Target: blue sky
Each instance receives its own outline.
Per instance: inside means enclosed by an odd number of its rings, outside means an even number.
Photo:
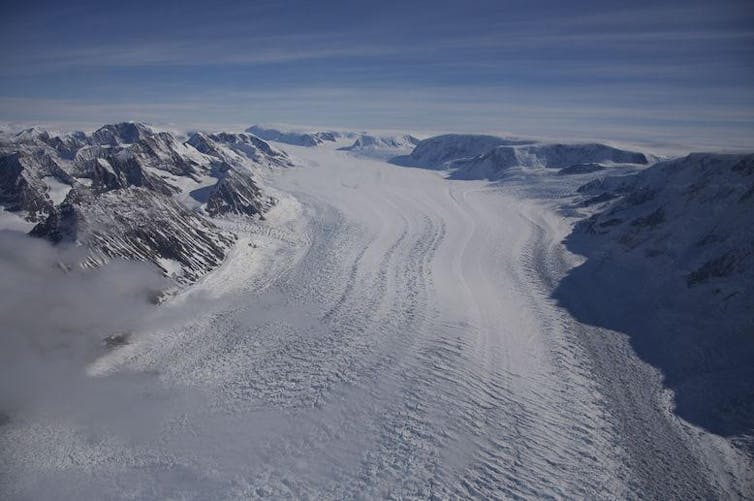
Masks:
[[[526,135],[605,138],[712,145],[754,147],[754,2],[748,1],[609,2],[515,1],[297,1],[197,2],[153,2],[3,2],[0,26],[2,77],[0,81],[0,121],[89,127],[106,122],[140,119],[154,123],[191,127],[236,128],[259,122],[365,129],[502,132]]]

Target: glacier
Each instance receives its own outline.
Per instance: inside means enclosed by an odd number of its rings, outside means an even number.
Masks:
[[[136,122],[109,125],[91,133],[52,134],[38,128],[0,137],[0,221],[32,233],[37,264],[13,274],[0,305],[8,318],[37,295],[44,306],[55,300],[23,282],[87,283],[102,296],[89,307],[85,297],[68,299],[79,315],[67,315],[64,337],[54,322],[44,328],[83,349],[44,350],[49,362],[64,368],[63,400],[36,384],[31,400],[0,400],[0,492],[9,498],[60,499],[101,498],[254,499],[258,498],[743,499],[754,496],[753,291],[754,157],[750,154],[697,153],[669,158],[645,150],[594,143],[569,143],[452,133],[420,139],[413,135],[343,131],[303,132],[252,127],[246,132],[193,132],[184,136]],[[136,277],[153,276],[140,268],[116,273],[123,259],[148,263],[167,278],[171,294],[147,306],[135,300]],[[22,241],[0,231],[1,255],[23,263]],[[104,303],[124,304],[117,316]],[[11,368],[14,351],[0,358]],[[99,324],[75,322],[95,315]],[[106,284],[126,282],[123,291]],[[14,286],[22,303],[12,303]]]

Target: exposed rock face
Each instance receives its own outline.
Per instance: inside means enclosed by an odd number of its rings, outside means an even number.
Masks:
[[[44,178],[51,178],[68,185],[73,185],[74,179],[59,166],[53,158],[41,152],[14,151],[9,153],[0,153],[0,203],[8,211],[25,213],[25,218],[30,221],[39,221],[48,215],[55,204],[49,195],[50,188]]]
[[[132,187],[108,191],[98,195],[85,189],[71,194],[66,202],[54,210],[53,214],[33,229],[31,235],[48,238],[55,242],[74,242],[85,245],[92,251],[89,264],[99,264],[116,257],[153,262],[165,271],[164,260],[171,260],[180,264],[184,271],[180,281],[193,281],[220,264],[224,259],[227,249],[235,240],[235,235],[220,230],[208,219],[186,208],[167,195],[140,187]]]
[[[154,131],[148,126],[144,124],[136,122],[124,122],[122,123],[105,125],[92,134],[92,142],[97,144],[115,146],[123,144],[132,144],[137,142],[141,139],[145,138],[154,134]]]
[[[147,188],[151,190],[170,195],[177,192],[178,190],[156,175],[147,171],[146,166],[134,156],[124,155],[103,155],[80,164],[80,168],[77,173],[83,178],[90,178],[92,188],[99,193],[131,186]]]
[[[195,134],[185,143],[169,132],[157,131],[145,124],[129,122],[104,126],[88,136],[82,133],[59,137],[38,129],[29,129],[13,136],[0,137],[0,203],[7,211],[20,213],[26,220],[38,223],[30,234],[57,242],[69,242],[86,246],[90,251],[88,264],[95,265],[116,257],[153,262],[165,271],[180,269],[175,278],[180,282],[191,282],[221,263],[236,236],[221,229],[208,218],[228,214],[261,217],[275,201],[265,194],[254,177],[258,169],[293,165],[287,155],[251,134]]]
[[[272,147],[266,142],[250,134],[242,133],[222,133],[214,134],[194,133],[186,143],[200,152],[220,159],[230,164],[242,162],[245,158],[257,164],[272,167],[287,167],[293,165],[285,153]]]
[[[262,191],[248,174],[233,170],[229,170],[217,184],[208,198],[206,209],[209,214],[213,216],[230,213],[251,215],[262,214],[273,204],[274,200],[263,195]]]
[[[46,186],[37,176],[26,170],[20,153],[13,153],[0,158],[0,202],[10,211],[25,211],[27,214],[26,218],[31,221],[36,221],[49,213],[52,208],[52,202],[46,194]]]

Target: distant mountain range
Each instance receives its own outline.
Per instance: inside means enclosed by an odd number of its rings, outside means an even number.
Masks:
[[[572,144],[546,143],[515,139],[507,139],[493,136],[448,134],[434,137],[419,142],[410,154],[393,158],[390,162],[399,165],[441,170],[448,170],[452,179],[484,179],[493,180],[502,178],[511,167],[518,167],[559,169],[563,175],[597,171],[610,166],[627,164],[645,166],[654,161],[652,157],[644,153],[625,150],[598,143]]]
[[[334,142],[342,136],[342,133],[334,131],[312,132],[283,131],[272,128],[268,128],[258,125],[253,125],[245,131],[267,141],[273,141],[292,145],[312,147],[327,142]]]

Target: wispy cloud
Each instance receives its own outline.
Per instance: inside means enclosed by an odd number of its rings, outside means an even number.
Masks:
[[[674,130],[683,135],[690,129],[725,141],[751,133],[754,104],[754,10],[745,2],[729,0],[719,5],[695,0],[615,6],[589,0],[566,5],[555,1],[507,3],[484,1],[470,3],[436,2],[360,4],[336,1],[313,5],[292,1],[242,4],[221,3],[210,9],[189,3],[157,10],[138,3],[131,6],[48,7],[35,17],[33,8],[10,13],[0,37],[9,48],[0,55],[4,77],[0,82],[0,119],[96,123],[127,118],[175,122],[242,124],[257,120],[341,124],[359,128],[428,127],[456,129],[501,128],[512,130],[616,129]]]
[[[697,144],[746,147],[754,133],[754,109],[744,106],[746,89],[729,89],[730,103],[701,102],[693,108],[684,104],[693,98],[694,91],[679,89],[675,96],[649,85],[642,89],[632,87],[607,91],[596,88],[576,88],[563,100],[562,95],[543,97],[538,89],[525,90],[517,86],[409,87],[310,87],[302,86],[265,90],[233,91],[207,91],[177,97],[170,102],[114,102],[107,100],[0,98],[0,107],[17,120],[24,116],[58,124],[73,116],[78,117],[78,127],[94,128],[102,123],[129,119],[181,125],[188,128],[242,129],[255,122],[280,122],[360,129],[365,128],[363,116],[371,117],[367,128],[450,131],[513,131],[519,134],[585,137],[615,133],[614,139],[648,140],[660,137]],[[619,101],[612,99],[613,92],[631,92],[630,99]]]
[[[463,36],[426,41],[408,46],[397,46],[386,43],[358,43],[341,37],[325,36],[299,36],[230,39],[212,40],[134,42],[75,47],[47,47],[20,49],[0,55],[6,74],[35,75],[81,68],[102,68],[164,66],[246,66],[290,63],[301,61],[353,58],[362,59],[391,57],[398,60],[417,59],[418,63],[435,61],[448,65],[469,61],[462,58],[456,59],[454,51],[466,53],[476,51],[480,64],[489,66],[499,62],[500,57],[513,61],[552,58],[550,53],[541,51],[548,49],[562,51],[566,47],[597,48],[602,51],[619,49],[650,50],[657,54],[657,44],[671,42],[689,55],[699,46],[712,41],[738,41],[744,43],[754,43],[754,30],[680,31],[639,31],[630,32],[546,33],[508,33],[477,36]],[[585,58],[563,53],[565,60]],[[489,51],[494,51],[494,58],[489,58]],[[619,67],[622,61],[614,61],[615,66]],[[443,51],[442,57],[437,57],[437,51]],[[681,66],[676,59],[672,64]]]
[[[213,67],[233,65],[242,66],[287,63],[298,61],[334,58],[383,56],[392,53],[391,49],[374,46],[344,46],[329,44],[309,44],[302,42],[295,46],[286,45],[274,47],[267,41],[266,46],[256,46],[247,40],[242,43],[222,42],[188,44],[183,42],[161,42],[57,49],[36,49],[17,54],[14,59],[8,58],[4,61],[8,72],[18,75],[36,75],[80,68],[119,68],[161,66],[202,66]]]

